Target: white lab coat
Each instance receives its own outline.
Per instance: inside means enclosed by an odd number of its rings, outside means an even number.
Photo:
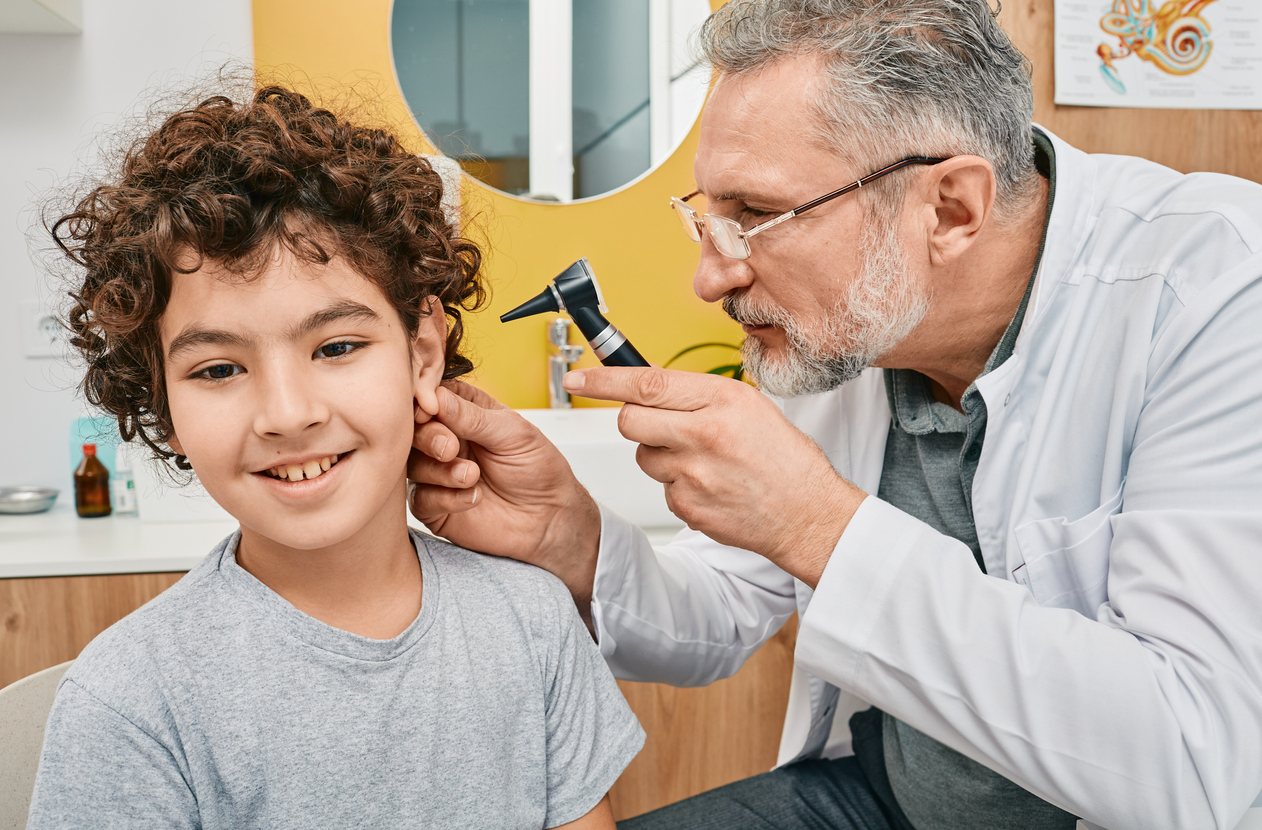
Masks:
[[[1262,186],[1217,174],[1182,175],[1144,160],[1081,153],[1055,137],[1057,186],[1039,278],[1012,358],[977,382],[988,409],[987,431],[973,489],[974,519],[988,574],[983,576],[967,547],[875,498],[867,498],[841,538],[814,593],[756,554],[724,546],[690,530],[656,551],[639,531],[606,509],[592,607],[600,647],[617,677],[698,686],[732,674],[796,610],[801,618],[779,762],[820,751],[834,714],[873,704],[1076,815],[1111,829],[1233,827],[1262,786]],[[881,372],[872,370],[834,392],[782,402],[785,415],[819,444],[839,473],[870,494],[877,491],[890,417]],[[843,752],[848,731],[838,722],[827,752]]]

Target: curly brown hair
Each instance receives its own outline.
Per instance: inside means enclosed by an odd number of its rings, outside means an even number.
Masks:
[[[461,350],[464,332],[461,310],[473,311],[486,302],[479,247],[453,230],[442,209],[442,180],[425,159],[408,151],[386,130],[354,125],[289,89],[274,85],[259,90],[247,104],[219,94],[167,117],[157,130],[126,147],[112,180],[94,187],[69,212],[45,224],[57,245],[76,267],[65,324],[87,367],[80,388],[86,400],[116,418],[124,441],[139,438],[162,459],[174,458],[177,468],[188,470],[187,461],[164,446],[172,434],[158,323],[169,299],[173,274],[195,272],[207,258],[241,279],[252,280],[280,244],[307,262],[326,264],[335,256],[344,257],[358,273],[379,287],[411,335],[417,333],[424,298],[438,296],[448,319],[444,380],[461,376],[474,367]]]

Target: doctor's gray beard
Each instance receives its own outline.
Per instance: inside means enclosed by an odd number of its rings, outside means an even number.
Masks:
[[[897,220],[870,218],[863,243],[865,254],[859,274],[836,304],[818,321],[799,321],[783,309],[769,303],[751,301],[746,294],[729,294],[721,302],[726,313],[740,323],[775,326],[785,332],[787,352],[773,359],[764,343],[756,336],[747,336],[741,352],[745,369],[762,390],[772,396],[784,398],[829,391],[856,377],[901,341],[922,321],[928,309],[928,293],[907,273],[905,257],[897,231]]]

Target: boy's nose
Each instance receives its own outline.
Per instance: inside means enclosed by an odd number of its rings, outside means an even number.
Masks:
[[[260,435],[294,437],[310,427],[326,422],[329,417],[329,409],[313,384],[308,382],[300,372],[283,369],[267,372],[258,385],[259,399],[255,417],[255,432]]]

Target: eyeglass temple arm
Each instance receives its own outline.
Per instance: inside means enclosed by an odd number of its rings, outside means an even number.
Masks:
[[[888,174],[907,166],[923,164],[932,165],[946,160],[945,158],[909,157],[892,164],[837,190],[809,202],[756,227],[752,228],[742,235],[746,238],[794,217],[831,200],[846,194]]]

